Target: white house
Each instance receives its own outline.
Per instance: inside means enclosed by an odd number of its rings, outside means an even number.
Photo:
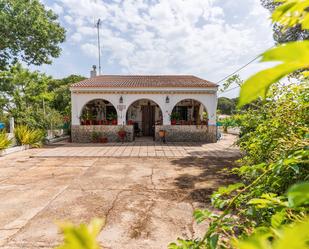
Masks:
[[[118,140],[118,132],[121,128],[126,131],[126,140],[131,141],[138,136],[152,136],[156,139],[159,139],[159,131],[165,130],[166,141],[189,141],[216,142],[216,129],[217,85],[206,80],[190,75],[102,75],[93,77],[74,84],[70,86],[72,105],[72,128],[71,130],[73,142],[90,142],[93,138],[98,136],[106,138],[105,140],[114,141]]]

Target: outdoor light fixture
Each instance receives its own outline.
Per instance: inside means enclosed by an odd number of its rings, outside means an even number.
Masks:
[[[119,103],[122,104],[123,102],[123,97],[121,96],[119,100]]]
[[[169,103],[170,101],[169,97],[167,95],[166,97],[166,103]]]

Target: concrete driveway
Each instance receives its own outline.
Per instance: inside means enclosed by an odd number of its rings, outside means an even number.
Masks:
[[[178,237],[189,238],[200,235],[205,229],[205,224],[198,226],[191,217],[194,209],[209,206],[210,193],[220,185],[229,183],[236,180],[219,171],[223,168],[232,166],[233,162],[239,155],[237,149],[231,147],[234,137],[229,135],[215,145],[215,150],[213,154],[199,154],[198,158],[194,154],[176,158],[162,157],[64,157],[42,157],[43,152],[48,154],[51,150],[56,149],[60,151],[68,146],[53,148],[33,149],[0,158],[0,248],[52,248],[61,242],[61,236],[58,232],[55,221],[69,220],[75,223],[87,222],[94,217],[104,218],[106,223],[98,238],[104,248],[121,249],[143,249],[148,248],[159,249],[164,248]]]

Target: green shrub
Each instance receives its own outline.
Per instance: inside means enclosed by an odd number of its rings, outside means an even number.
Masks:
[[[267,94],[267,98],[256,105],[252,103],[243,113],[233,117],[241,132],[241,137],[237,142],[244,156],[238,161],[240,165],[231,171],[240,177],[240,182],[220,188],[211,195],[212,207],[222,210],[221,216],[211,210],[196,210],[193,215],[198,223],[208,221],[208,229],[202,239],[188,240],[179,239],[176,243],[171,243],[169,249],[208,249],[235,248],[239,249],[251,248],[260,249],[282,248],[275,245],[281,242],[282,238],[278,236],[281,231],[288,231],[291,226],[302,239],[304,234],[299,233],[296,228],[299,222],[306,224],[300,227],[308,226],[309,200],[308,192],[309,188],[308,177],[309,173],[308,160],[309,156],[308,143],[309,125],[308,112],[309,95],[308,80],[285,86],[278,84],[272,85]],[[251,246],[256,242],[260,244],[267,244],[267,246]],[[231,241],[236,239],[238,239],[235,247]],[[308,236],[306,241],[299,241],[302,245],[308,242]],[[304,248],[305,247],[292,247],[288,246],[284,248]]]
[[[81,224],[76,226],[71,223],[59,223],[59,227],[64,237],[63,243],[54,249],[103,249],[97,241],[96,238],[100,232],[105,222],[101,219],[96,218],[91,220],[90,224],[86,225],[87,224]]]
[[[4,130],[0,132],[0,150],[6,149],[7,148],[11,145],[12,141],[8,138],[8,134],[4,131],[6,130]]]
[[[176,112],[172,112],[171,116],[170,114],[170,119],[173,120],[180,120],[180,113]]]
[[[236,121],[232,118],[234,117],[229,117],[225,118],[219,121],[222,123],[222,124],[224,132],[227,132],[227,130],[229,127],[233,127],[237,126]]]
[[[14,131],[14,135],[16,140],[19,145],[30,145],[36,147],[40,147],[44,138],[44,133],[40,130],[36,129],[32,129],[25,125],[19,125],[21,126],[17,126]]]

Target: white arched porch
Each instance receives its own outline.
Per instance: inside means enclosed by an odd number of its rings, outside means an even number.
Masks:
[[[160,120],[161,122],[160,127],[164,126],[169,127],[170,130],[178,130],[182,129],[180,126],[176,127],[171,127],[171,121],[170,116],[172,113],[174,107],[180,102],[184,100],[193,100],[203,105],[207,111],[208,119],[208,126],[213,127],[207,131],[215,134],[216,118],[217,97],[215,89],[214,90],[192,89],[138,89],[105,89],[85,88],[71,89],[72,103],[72,125],[76,129],[81,125],[80,120],[81,114],[84,106],[89,102],[96,99],[101,99],[110,102],[115,107],[117,114],[117,122],[118,126],[126,126],[128,125],[126,117],[129,107],[135,102],[143,99],[153,102],[159,107],[161,115]],[[190,129],[190,127],[183,127],[184,131]],[[115,127],[110,129],[116,130],[121,128]],[[86,129],[87,127],[82,128]]]

